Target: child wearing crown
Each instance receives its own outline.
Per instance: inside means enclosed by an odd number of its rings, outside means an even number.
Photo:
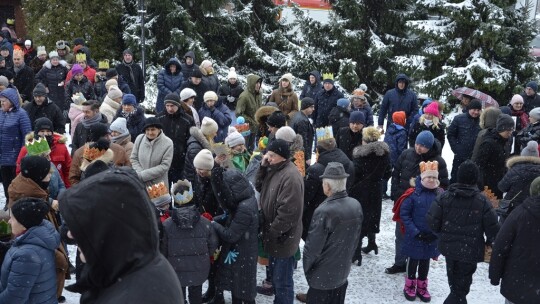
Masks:
[[[429,302],[431,297],[427,289],[428,285],[428,277],[430,259],[438,257],[439,253],[437,246],[437,237],[429,227],[426,219],[426,215],[430,208],[438,193],[442,192],[438,178],[438,161],[420,163],[420,176],[411,181],[412,190],[407,192],[408,196],[402,200],[399,209],[400,220],[404,228],[404,239],[402,243],[402,254],[408,257],[407,264],[407,272],[405,280],[404,293],[405,298],[410,301],[414,301],[417,296],[424,302]]]

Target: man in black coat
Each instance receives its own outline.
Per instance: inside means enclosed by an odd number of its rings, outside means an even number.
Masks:
[[[307,165],[310,165],[313,148],[313,145],[315,130],[311,122],[308,117],[313,113],[314,109],[314,100],[309,97],[304,97],[301,102],[301,107],[300,111],[296,112],[289,124],[296,134],[298,134],[302,136],[304,147],[304,154]]]
[[[145,98],[145,81],[141,66],[140,66],[133,61],[133,53],[130,49],[126,49],[123,53],[123,59],[121,63],[115,67],[119,75],[121,75],[124,80],[126,80],[130,88],[132,94],[134,94],[136,98],[138,103],[142,103]]]
[[[349,121],[349,126],[347,127],[340,128],[336,136],[337,147],[345,153],[350,160],[353,160],[353,151],[355,147],[362,144],[362,130],[366,124],[366,119],[364,113],[359,111],[355,111],[350,114]]]
[[[478,134],[480,130],[479,122],[482,105],[481,101],[477,99],[473,99],[467,106],[467,112],[456,116],[451,123],[447,131],[447,138],[453,153],[454,153],[450,183],[456,182],[457,171],[460,164],[466,160],[471,158],[476,140]]]
[[[336,106],[337,100],[345,96],[334,86],[334,81],[331,79],[325,79],[323,82],[323,89],[316,95],[315,100],[315,109],[313,115],[314,124],[316,128],[324,127],[329,125],[329,121],[328,117],[332,108]]]
[[[27,103],[22,106],[24,110],[28,113],[29,118],[32,125],[32,129],[34,130],[35,122],[38,118],[45,117],[52,121],[53,125],[53,131],[60,134],[65,134],[65,119],[60,108],[57,105],[47,98],[47,95],[45,87],[42,83],[38,83],[33,91],[33,98],[31,102]]]
[[[314,99],[317,95],[317,94],[323,90],[323,87],[321,83],[321,76],[319,72],[317,71],[313,71],[309,73],[308,80],[305,84],[300,95],[300,99],[307,97]]]
[[[182,107],[179,95],[175,93],[170,93],[165,96],[165,111],[157,115],[157,117],[163,125],[163,133],[172,140],[174,145],[173,154],[173,161],[168,173],[168,180],[172,183],[184,178],[183,173],[187,142],[190,136],[189,128],[196,125],[193,118],[185,113]]]
[[[524,92],[520,95],[523,97],[524,103],[524,108],[527,114],[533,109],[537,107],[540,107],[540,96],[537,94],[538,90],[538,86],[537,82],[533,81],[532,81],[528,83],[527,82]]]
[[[11,69],[14,75],[14,84],[18,90],[22,100],[27,101],[31,100],[35,77],[34,71],[30,67],[25,64],[24,59],[24,54],[20,51],[14,51],[13,61],[14,65]]]
[[[71,153],[73,158],[75,151],[81,147],[87,142],[90,137],[90,133],[91,126],[99,123],[106,124],[108,123],[107,118],[105,115],[99,112],[100,103],[94,100],[90,100],[82,103],[82,107],[84,116],[80,123],[76,126],[72,140],[71,149],[72,147]]]
[[[476,185],[479,174],[477,166],[472,161],[467,161],[461,164],[457,174],[457,183],[451,185],[447,191],[436,198],[426,217],[429,226],[437,235],[439,239],[438,247],[441,253],[446,259],[446,266],[450,293],[444,303],[467,303],[466,296],[469,292],[472,281],[472,277],[477,267],[477,263],[483,261],[485,245],[490,246],[495,238],[499,229],[497,217],[490,202],[480,191]],[[487,240],[483,239],[486,234]]]
[[[204,102],[204,94],[208,90],[206,86],[202,81],[203,76],[201,71],[198,69],[192,72],[190,77],[185,80],[182,84],[179,90],[180,91],[186,88],[192,88],[196,93],[195,101],[193,107],[198,111],[200,110]]]

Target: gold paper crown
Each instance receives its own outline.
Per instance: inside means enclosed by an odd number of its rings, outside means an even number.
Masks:
[[[83,154],[83,158],[91,162],[92,161],[102,156],[106,153],[107,149],[103,150],[101,150],[95,147],[90,147],[90,145],[86,143]]]
[[[317,128],[316,131],[317,141],[319,141],[334,138],[333,133],[332,127],[331,126],[327,126],[323,128]]]
[[[333,73],[323,73],[323,80],[328,79],[329,79],[333,80],[334,78],[334,77]]]
[[[46,139],[40,137],[39,139],[35,140],[27,141],[25,145],[26,145],[28,155],[40,155],[45,153],[49,153],[51,152],[50,148]]]
[[[422,160],[419,165],[421,174],[422,173],[429,170],[432,171],[438,171],[438,163],[437,161],[433,161],[423,162]]]
[[[77,53],[76,56],[76,60],[77,62],[82,61],[86,61],[86,54],[84,53]]]
[[[109,60],[107,59],[105,60],[99,61],[98,65],[98,69],[103,70],[108,70],[110,66],[109,65]]]
[[[165,195],[168,195],[168,190],[164,183],[165,182],[161,182],[148,187],[147,186],[147,191],[149,195],[150,199],[154,199]]]

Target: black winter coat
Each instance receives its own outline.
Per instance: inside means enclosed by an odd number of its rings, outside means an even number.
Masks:
[[[451,148],[456,157],[463,159],[470,159],[471,157],[479,130],[480,132],[479,118],[474,118],[467,113],[456,115],[447,130],[447,137]]]
[[[315,100],[315,98],[319,92],[323,91],[323,86],[321,83],[321,76],[319,72],[317,71],[313,71],[308,75],[308,79],[305,84],[299,97],[301,100],[305,97],[309,97]],[[317,81],[313,84],[310,83],[309,78],[311,75],[315,76],[316,80]]]
[[[433,232],[437,234],[439,239],[438,247],[441,253],[446,257],[455,260],[471,263],[476,263],[484,260],[484,250],[485,244],[490,245],[496,237],[499,227],[497,216],[490,202],[478,189],[476,185],[468,185],[457,183],[451,185],[447,191],[437,197],[432,205],[426,217],[428,223]],[[487,237],[487,240],[484,239],[484,233]]]
[[[361,203],[364,215],[364,219],[362,223],[362,234],[367,236],[367,233],[380,233],[380,223],[382,207],[382,192],[374,189],[381,189],[382,185],[391,175],[390,151],[388,145],[382,141],[377,141],[356,147],[353,152],[355,172],[355,180],[353,186],[349,191],[349,195],[357,200]]]
[[[540,142],[540,122],[537,122],[533,124],[532,123],[530,124],[525,128],[520,131],[516,137],[516,142],[518,139],[520,143],[522,148],[526,147],[527,143],[532,140],[539,142]]]
[[[132,61],[129,65],[123,62],[117,65],[116,68],[118,74],[122,76],[129,86],[131,93],[135,96],[138,103],[142,103],[145,98],[145,86],[144,77],[141,66]]]
[[[314,99],[315,103],[315,110],[312,115],[314,120],[314,124],[316,128],[328,126],[329,124],[329,115],[332,108],[336,107],[337,100],[345,96],[334,86],[329,92],[323,89],[318,93]]]
[[[184,89],[186,88],[190,88],[194,90],[195,91],[197,95],[196,94],[195,100],[193,106],[198,112],[202,106],[204,102],[203,98],[204,94],[208,90],[206,86],[202,81],[199,85],[195,85],[191,82],[191,78],[187,78],[182,84],[182,85],[179,90],[180,92]]]
[[[362,132],[353,133],[348,126],[343,128],[339,129],[336,138],[337,147],[345,153],[350,160],[353,160],[353,152],[354,148],[362,144]]]
[[[483,137],[479,147],[477,155],[473,155],[472,161],[474,161],[478,166],[480,172],[479,181],[482,191],[486,185],[498,198],[502,198],[503,193],[499,190],[498,185],[499,181],[503,178],[506,172],[505,162],[508,157],[505,147],[507,140],[499,135],[496,129],[488,129],[488,130]]]
[[[538,292],[540,289],[540,276],[538,272],[540,268],[540,262],[538,258],[540,255],[540,228],[538,224],[540,221],[540,196],[536,196],[529,198],[506,219],[494,242],[491,260],[489,267],[489,280],[499,282],[502,278],[501,289],[501,294],[508,300],[516,304],[538,303],[540,299]]]
[[[410,128],[408,137],[409,141],[409,147],[414,147],[416,139],[419,133],[425,130],[430,131],[434,136],[441,144],[441,150],[444,146],[446,137],[445,133],[446,125],[440,121],[438,128],[434,128],[434,126],[428,127],[424,124],[418,121]]]
[[[203,149],[211,150],[211,145],[202,133],[197,127],[191,127],[189,130],[190,137],[187,141],[184,168],[184,177],[193,183],[196,182],[197,177],[195,168],[193,164],[194,157]]]
[[[47,98],[41,106],[37,105],[33,100],[30,102],[23,105],[22,107],[27,113],[29,117],[30,121],[32,125],[32,131],[35,126],[35,122],[38,118],[45,117],[52,121],[53,125],[54,132],[61,134],[65,134],[65,119],[60,108],[50,100]]]
[[[236,108],[236,103],[238,99],[238,98],[243,91],[243,88],[240,82],[237,81],[234,85],[233,85],[228,82],[227,83],[220,86],[218,94],[220,101],[227,106],[230,110],[234,112]],[[227,98],[229,97],[233,97],[235,101],[230,102]]]
[[[199,66],[197,64],[193,63],[193,64],[189,66],[185,63],[182,63],[181,66],[181,71],[185,79],[189,79],[191,76],[194,70],[199,70]],[[187,57],[191,57],[193,60],[194,63],[196,60],[195,55],[193,51],[189,51],[187,52],[186,52],[183,58]]]
[[[173,160],[170,168],[175,168],[183,172],[185,158],[187,142],[190,136],[189,129],[195,126],[193,118],[185,113],[182,107],[179,107],[177,112],[173,114],[169,114],[166,110],[156,116],[162,124],[164,134],[173,141],[174,149]]]
[[[533,109],[537,107],[540,107],[540,94],[539,96],[536,92],[534,95],[530,96],[529,97],[526,93],[522,93],[521,96],[523,97],[524,103],[524,108],[527,114]]]
[[[506,163],[508,170],[501,181],[498,184],[498,189],[505,194],[504,198],[512,201],[509,207],[509,213],[524,202],[523,201],[530,196],[530,185],[535,178],[540,176],[540,158],[528,156],[516,156],[508,159]]]
[[[415,148],[410,148],[402,152],[395,165],[392,175],[391,199],[395,201],[410,187],[410,179],[417,177],[420,173],[419,165],[421,161],[427,162],[428,161],[437,161],[438,165],[439,179],[441,188],[445,188],[449,185],[448,172],[446,162],[440,155],[441,151],[438,141],[435,142],[430,150],[424,154],[420,155],[416,153]]]
[[[313,145],[315,130],[312,124],[309,119],[302,111],[297,111],[294,115],[289,124],[296,134],[301,135],[303,140],[304,152],[305,160],[307,161],[311,159],[313,149]]]
[[[120,117],[125,117],[127,122],[127,127],[131,136],[131,141],[135,143],[136,137],[144,132],[143,128],[145,124],[146,119],[143,108],[137,106],[134,113],[126,117],[122,115],[122,108],[118,109],[113,121]]]
[[[31,67],[25,65],[17,74],[14,68],[11,69],[14,75],[14,85],[16,86],[23,101],[28,101],[32,100],[33,96],[33,92],[34,86],[35,76],[34,72]]]
[[[65,95],[65,91],[63,83],[67,75],[68,71],[66,67],[60,63],[56,66],[51,66],[50,61],[46,61],[39,73],[36,74],[36,83],[43,83],[49,91],[47,96],[51,100],[62,110],[69,110],[69,104],[66,103]]]
[[[350,126],[349,125],[349,120],[350,114],[349,110],[338,106],[332,108],[328,117],[329,123],[332,126],[333,134],[337,134],[339,130],[339,129]]]
[[[74,79],[76,78],[71,78],[71,79],[66,86],[65,91],[65,98],[68,105],[72,103],[72,96],[77,93],[82,93],[87,100],[95,100],[96,97],[92,83],[84,75],[80,82]]]
[[[87,141],[88,138],[90,134],[90,129],[85,127],[81,121],[77,126],[74,132],[74,135],[72,139],[71,150],[71,154],[72,158],[76,150],[83,146]],[[107,124],[108,122],[106,116],[100,113],[97,113],[97,115],[101,115],[101,119],[99,123]]]
[[[341,150],[337,148],[333,150],[320,152],[316,163],[308,167],[306,171],[306,175],[304,181],[304,205],[302,219],[303,226],[302,237],[305,241],[307,235],[314,211],[323,201],[327,198],[323,191],[321,175],[323,175],[325,169],[329,162],[338,162],[342,164],[346,172],[349,176],[347,179],[347,190],[353,185],[355,172],[353,163]]]

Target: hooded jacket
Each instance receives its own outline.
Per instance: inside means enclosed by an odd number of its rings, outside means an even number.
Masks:
[[[398,74],[395,80],[395,88],[390,90],[385,93],[380,109],[378,119],[378,125],[383,126],[385,117],[387,120],[387,126],[393,122],[392,117],[393,113],[397,111],[404,111],[406,114],[406,126],[410,126],[411,122],[418,110],[418,103],[416,93],[409,89],[410,79],[404,74]],[[398,87],[398,80],[404,80],[406,84],[404,89],[400,90]]]
[[[189,51],[185,53],[184,58],[189,57],[193,59],[193,64],[191,65],[187,65],[185,62],[181,64],[181,71],[185,79],[189,79],[191,76],[194,70],[198,70],[200,68],[199,67],[196,63],[195,65],[196,59],[195,55],[193,51]]]
[[[319,72],[317,71],[313,71],[309,73],[307,81],[305,83],[299,98],[300,98],[301,101],[304,97],[309,97],[313,99],[315,99],[315,97],[322,89],[323,91],[323,87],[321,83],[321,76]],[[309,76],[310,76],[312,75],[314,76],[316,80],[314,84],[312,84],[309,80]]]
[[[390,158],[392,167],[394,167],[399,157],[403,151],[407,149],[407,130],[402,126],[395,123],[391,123],[387,128],[384,138],[384,142],[387,143],[390,149]]]
[[[255,87],[257,82],[262,82],[262,78],[256,75],[251,74],[247,76],[247,84],[246,88],[240,95],[237,101],[236,112],[236,117],[240,116],[244,117],[246,122],[250,124],[250,130],[252,134],[256,134],[258,125],[255,119],[255,114],[262,104],[262,99],[261,92],[256,92]]]
[[[197,177],[195,168],[193,164],[193,161],[196,155],[203,149],[207,149],[211,151],[212,148],[209,142],[198,127],[191,127],[189,130],[190,137],[189,138],[186,145],[186,154],[184,166],[184,177],[193,183],[195,182]]]
[[[9,99],[13,106],[9,112],[0,111],[0,166],[15,166],[16,164],[17,157],[21,149],[25,144],[25,135],[32,131],[31,123],[25,110],[20,107],[18,93],[13,89],[7,89],[9,90],[7,98]]]
[[[164,108],[164,100],[167,94],[172,93],[180,94],[180,88],[184,80],[183,75],[181,71],[181,65],[177,58],[171,58],[164,66],[164,67],[158,74],[157,82],[158,92],[157,100],[156,105],[156,111],[161,112]],[[171,65],[176,65],[176,71],[173,75],[170,70]]]
[[[135,141],[130,159],[133,168],[137,173],[142,181],[146,186],[150,186],[162,182],[169,188],[168,171],[171,165],[173,157],[173,142],[161,130],[160,133],[156,138],[151,141],[147,138],[146,134],[140,134]]]
[[[502,179],[506,172],[505,162],[508,156],[505,150],[507,139],[503,138],[497,131],[496,129],[489,129],[482,139],[477,155],[473,155],[472,160],[477,164],[480,172],[479,181],[482,190],[486,185],[498,198],[502,198],[502,193],[498,187],[498,182]]]
[[[332,108],[336,107],[337,100],[344,97],[342,93],[334,86],[331,90],[327,91],[323,88],[316,96],[314,99],[315,103],[315,109],[312,115],[314,121],[314,125],[316,128],[328,126],[329,124],[329,115],[332,109]]]
[[[506,193],[504,197],[507,200],[512,200],[508,211],[510,212],[524,202],[529,196],[529,192],[530,186],[533,180],[540,175],[540,157],[524,156],[516,156],[509,158],[506,162],[506,166],[508,170],[502,179],[498,183],[498,188],[501,192]]]

